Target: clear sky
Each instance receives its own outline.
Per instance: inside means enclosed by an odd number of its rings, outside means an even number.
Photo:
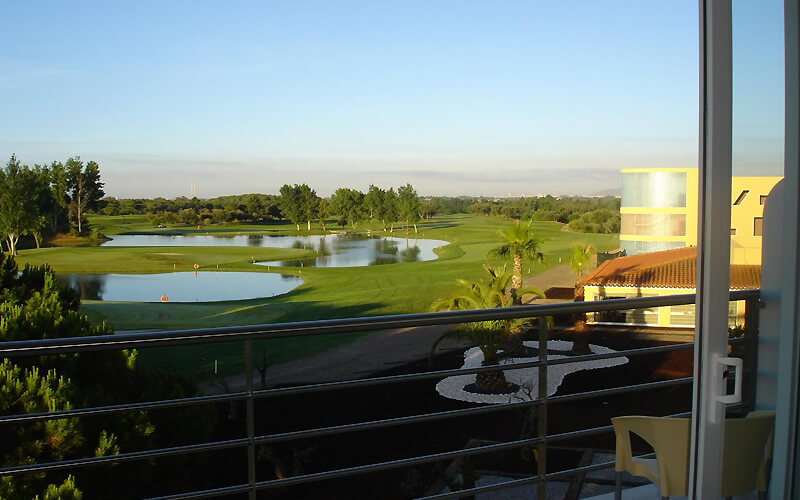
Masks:
[[[129,197],[188,195],[192,180],[200,197],[249,192],[276,193],[282,183],[308,183],[324,196],[341,186],[365,189],[371,183],[384,187],[413,183],[421,194],[476,195],[588,194],[620,186],[619,168],[654,166],[696,166],[698,118],[698,9],[696,1],[598,1],[340,0],[318,1],[291,0],[264,2],[4,2],[0,7],[0,155],[7,158],[14,152],[24,164],[42,163],[75,155],[99,161],[108,194]],[[782,28],[780,0],[735,2],[737,173],[777,173],[782,135]]]

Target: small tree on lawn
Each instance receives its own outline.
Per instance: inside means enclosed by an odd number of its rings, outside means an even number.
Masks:
[[[300,230],[299,221],[302,219],[302,208],[299,189],[297,185],[292,186],[285,184],[280,189],[280,208],[282,213],[285,218],[295,224],[299,233]]]
[[[574,302],[580,302],[584,301],[584,286],[583,273],[589,264],[591,257],[595,252],[592,246],[585,243],[581,243],[572,247],[568,263],[571,270],[576,273],[576,279],[574,291]],[[576,354],[587,354],[591,352],[589,347],[588,330],[586,323],[586,315],[582,313],[574,315],[574,328],[572,352]]]
[[[417,225],[420,219],[420,202],[416,192],[411,184],[398,188],[397,194],[397,202],[399,215],[400,219],[406,221],[406,233],[409,233],[409,225],[413,225],[415,234],[418,232]]]
[[[20,237],[31,232],[38,227],[39,216],[36,199],[32,194],[36,191],[35,179],[32,171],[26,166],[22,166],[13,154],[5,168],[0,170],[0,231],[4,235],[9,252],[12,256],[17,254],[16,246]]]
[[[86,211],[96,208],[100,200],[104,195],[103,184],[100,179],[99,165],[92,160],[85,164],[78,157],[73,157],[66,161],[67,180],[69,193],[70,205],[77,226],[78,234],[82,233],[82,225]]]

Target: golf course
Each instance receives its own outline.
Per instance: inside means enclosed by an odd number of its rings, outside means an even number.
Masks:
[[[187,303],[127,302],[84,300],[81,309],[94,321],[105,321],[117,331],[181,329],[274,323],[428,311],[435,300],[454,292],[458,279],[475,280],[485,277],[484,264],[503,265],[502,259],[489,259],[486,254],[499,243],[498,230],[514,222],[504,218],[467,215],[447,215],[425,220],[418,225],[418,235],[411,229],[407,238],[442,240],[447,243],[435,249],[436,260],[355,267],[330,267],[262,266],[253,262],[280,261],[313,257],[315,252],[307,249],[229,246],[113,246],[75,246],[20,250],[18,260],[20,265],[48,263],[58,274],[80,273],[87,274],[134,274],[188,272],[276,272],[301,278],[301,285],[282,295],[244,300]],[[156,230],[145,216],[94,216],[89,220],[93,228],[111,238],[119,234],[205,236],[270,235],[305,236],[310,233],[287,223],[193,226],[172,225]],[[179,368],[194,377],[207,378],[215,359],[219,374],[232,373],[241,367],[241,346],[227,343],[176,348],[141,350],[140,358],[144,367]],[[618,247],[618,235],[569,232],[558,222],[534,222],[531,227],[540,240],[544,261],[524,264],[524,276],[531,276],[565,263],[574,245],[586,242],[600,252]],[[257,347],[256,356],[277,363],[313,354],[354,338],[345,334],[323,338],[264,341]],[[393,233],[365,225],[357,228],[358,233],[406,238],[406,230],[395,228]],[[324,234],[321,228],[312,224],[310,234]]]

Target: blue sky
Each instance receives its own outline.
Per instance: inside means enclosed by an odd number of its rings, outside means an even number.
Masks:
[[[601,1],[294,1],[276,2],[46,2],[5,2],[0,10],[5,25],[0,34],[0,153],[33,165],[76,155],[99,162],[108,194],[120,196],[185,196],[193,180],[201,197],[248,192],[276,193],[282,183],[308,183],[323,195],[343,186],[365,189],[371,183],[386,187],[412,182],[421,194],[478,195],[585,194],[619,186],[619,168],[697,165],[698,50],[696,1]],[[777,173],[782,136],[781,1],[736,3],[734,26],[736,57],[736,173]]]

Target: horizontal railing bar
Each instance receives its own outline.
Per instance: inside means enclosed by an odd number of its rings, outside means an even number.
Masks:
[[[231,486],[186,493],[166,495],[167,496],[151,497],[145,500],[174,500],[197,499],[214,498],[226,495],[249,492],[250,488],[250,484],[232,485]]]
[[[320,481],[402,467],[416,464],[487,453],[512,449],[544,442],[578,438],[607,432],[613,430],[613,425],[599,427],[556,434],[543,438],[539,437],[446,452],[431,454],[423,456],[333,470],[288,478],[260,482],[255,485],[258,490],[304,483]]]
[[[602,359],[659,353],[694,348],[692,343],[679,344],[633,349],[608,353],[584,355],[550,360],[546,362],[538,360],[510,365],[495,365],[465,369],[461,368],[410,374],[308,385],[293,387],[255,391],[254,397],[259,398],[289,395],[337,389],[379,385],[389,383],[393,383],[493,371],[522,369],[540,366],[544,364],[551,365],[567,364]],[[216,403],[246,399],[248,395],[244,392],[211,395],[151,402],[135,403],[29,414],[23,414],[0,416],[0,424],[27,423],[39,421],[118,413],[129,411],[148,409],[159,409],[182,406]]]
[[[247,446],[250,441],[246,438],[240,438],[230,440],[179,446],[154,450],[149,450],[96,457],[92,457],[54,462],[0,468],[0,477],[51,471],[64,469],[98,465],[169,456],[234,448]]]
[[[500,370],[504,371],[538,367],[545,364],[554,365],[573,363],[618,357],[625,357],[660,353],[694,348],[694,343],[682,343],[671,345],[639,348],[608,353],[582,355],[556,359],[549,359],[545,362],[540,360],[504,365],[495,365],[470,368],[458,368],[409,374],[398,375],[304,385],[292,387],[259,390],[253,392],[256,398],[274,397],[349,388],[413,381],[457,375],[463,375]]]
[[[461,409],[377,420],[297,431],[260,436],[254,438],[257,444],[280,442],[358,431],[440,420],[451,418],[457,418],[501,411],[506,411],[540,405],[542,400],[533,400],[510,403],[493,404],[488,406],[473,408]]]
[[[255,441],[259,444],[288,441],[348,432],[410,424],[421,422],[461,417],[478,414],[509,410],[539,405],[544,401],[536,398],[536,400],[497,404],[483,407],[454,410],[371,421],[275,434],[256,437]],[[631,385],[595,391],[590,391],[548,398],[548,404],[584,399],[630,392],[634,392],[691,383],[692,377],[679,379]]]
[[[450,459],[517,448],[542,442],[544,438],[538,437],[458,450],[425,455],[421,456],[346,468],[308,474],[301,476],[258,482],[255,486],[257,490],[261,490],[307,483],[387,470],[413,465]]]
[[[500,411],[511,410],[540,404],[542,399],[524,402],[499,404],[483,407],[455,410],[336,426],[257,437],[255,441],[259,444],[292,440],[376,428],[393,426]],[[0,469],[0,477],[7,475],[15,475],[68,468],[119,462],[141,459],[183,454],[246,446],[248,442],[247,438],[233,440],[127,453],[100,457],[93,457],[41,464],[37,464]],[[603,390],[566,395],[549,398],[554,402],[582,399],[673,385],[690,382],[691,378],[668,381],[652,382]],[[547,436],[535,439],[546,441],[580,437],[610,430],[609,426]]]
[[[210,395],[176,399],[113,405],[37,413],[0,416],[0,424],[11,424],[30,423],[39,421],[121,413],[130,411],[162,409],[204,404],[227,402],[247,399],[249,393],[243,392],[214,395]]]
[[[333,334],[364,331],[451,324],[502,319],[511,319],[606,311],[635,309],[695,303],[695,293],[666,296],[548,304],[523,305],[514,307],[480,310],[422,313],[259,325],[119,334],[114,335],[28,340],[0,343],[0,357],[11,357],[71,353],[104,350],[124,349],[262,339]],[[730,291],[730,300],[745,300],[759,297],[760,290]]]
[[[600,397],[644,390],[654,389],[678,385],[691,384],[693,381],[693,377],[686,377],[682,378],[624,386],[583,392],[558,396],[554,396],[547,398],[548,404],[552,404]]]
[[[693,348],[693,343],[679,344],[633,349],[608,353],[584,355],[543,361],[538,360],[510,365],[496,365],[466,369],[462,368],[410,374],[346,381],[255,391],[254,397],[261,398],[357,387],[426,379],[493,371],[519,369],[540,366],[544,364],[553,365],[575,363],[600,359],[651,354]],[[248,394],[244,392],[213,395],[150,402],[134,403],[28,414],[0,416],[0,424],[24,423],[104,414],[123,413],[127,411],[150,409],[159,409],[183,406],[215,403],[247,399]]]

